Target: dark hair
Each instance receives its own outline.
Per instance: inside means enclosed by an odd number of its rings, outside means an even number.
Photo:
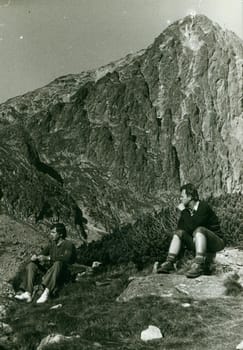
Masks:
[[[199,199],[198,191],[197,190],[193,184],[189,183],[184,185],[180,188],[181,193],[184,189],[185,191],[187,195],[187,196],[191,196],[192,198],[192,200],[198,201]]]
[[[51,230],[56,228],[56,232],[61,235],[62,238],[65,239],[67,235],[66,229],[64,224],[62,223],[56,223],[52,225],[50,229],[51,229]]]

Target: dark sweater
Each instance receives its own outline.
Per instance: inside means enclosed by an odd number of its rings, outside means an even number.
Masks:
[[[199,204],[197,211],[194,211],[193,216],[187,208],[182,211],[179,219],[177,228],[185,231],[189,233],[190,234],[192,234],[195,229],[201,226],[206,228],[217,234],[218,236],[222,236],[222,235],[218,218],[214,211],[212,209],[208,204],[208,203],[204,201],[200,201]]]
[[[50,241],[50,243],[42,250],[41,254],[46,256],[50,256],[52,262],[59,261],[61,261],[67,264],[71,264],[75,262],[76,256],[76,251],[75,247],[72,242],[68,240],[64,240],[60,245],[57,245],[56,242]]]

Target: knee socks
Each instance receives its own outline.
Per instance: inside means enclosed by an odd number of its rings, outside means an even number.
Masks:
[[[199,263],[204,263],[206,258],[205,254],[203,253],[196,253],[195,260]]]
[[[177,255],[169,253],[166,260],[173,263],[175,262]]]

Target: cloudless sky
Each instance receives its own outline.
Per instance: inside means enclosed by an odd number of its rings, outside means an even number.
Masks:
[[[122,57],[131,52],[135,52],[146,47],[172,22],[187,15],[192,11],[205,15],[222,26],[233,31],[243,39],[243,0],[89,0],[0,0],[0,103],[12,97],[45,85],[57,77],[71,73],[76,73],[101,66]]]

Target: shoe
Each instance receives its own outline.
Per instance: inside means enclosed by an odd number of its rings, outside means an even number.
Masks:
[[[165,261],[165,262],[161,264],[161,266],[157,269],[157,273],[163,273],[168,274],[174,271],[175,270],[174,265],[174,263],[170,261]]]
[[[187,273],[186,272],[186,277],[189,278],[196,278],[200,276],[205,274],[205,266],[204,262],[199,262],[195,261],[191,266],[191,267]]]
[[[46,288],[43,293],[42,293],[40,297],[36,302],[38,304],[44,303],[48,300],[49,294],[49,290],[50,289]]]
[[[30,303],[32,301],[32,297],[30,293],[30,292],[27,291],[20,294],[17,294],[13,297],[16,297],[14,298],[20,301],[27,301],[25,302]]]

